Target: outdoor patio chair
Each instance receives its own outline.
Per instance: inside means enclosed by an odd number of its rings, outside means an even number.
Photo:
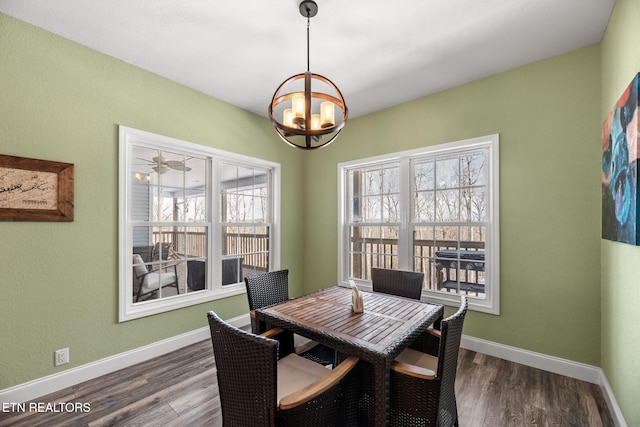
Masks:
[[[255,316],[255,310],[261,308],[289,300],[288,287],[288,269],[283,270],[274,271],[251,276],[245,277],[245,282],[250,312],[251,326],[253,334],[260,334],[270,327],[267,325],[260,325]],[[308,339],[299,335],[293,334],[293,345],[296,353],[323,364],[333,364],[335,361],[335,351],[324,346],[319,346],[317,342]]]
[[[379,292],[416,299],[420,299],[424,281],[424,273],[391,269],[371,268],[372,284],[373,292]]]
[[[348,357],[332,370],[292,353],[287,354],[276,338],[283,333],[282,329],[272,329],[259,336],[232,326],[211,311],[207,315],[211,333],[218,383],[223,426],[253,427],[284,426],[304,427],[351,426],[356,425],[356,409],[359,390],[359,379],[358,358]]]
[[[441,321],[441,330],[430,329],[411,345],[409,349],[405,349],[391,364],[390,393],[391,410],[390,425],[395,427],[428,426],[449,427],[458,425],[458,417],[455,393],[455,384],[458,356],[463,325],[468,305],[466,296],[461,296],[461,305],[457,312]]]
[[[180,293],[179,288],[177,267],[177,263],[168,264],[163,267],[149,270],[142,258],[139,254],[133,254],[133,270],[134,282],[135,302],[139,302],[142,299],[148,299],[156,296],[159,290],[166,287],[175,287],[178,294]]]
[[[255,317],[255,310],[261,308],[289,300],[288,291],[288,269],[283,270],[268,272],[246,277],[244,278],[250,312],[251,327],[253,334],[259,334],[268,328],[264,325],[259,325]]]

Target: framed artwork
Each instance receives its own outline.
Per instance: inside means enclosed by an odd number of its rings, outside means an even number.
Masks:
[[[638,157],[640,150],[638,111],[638,104],[639,72],[625,90],[603,124],[602,149],[602,237],[609,240],[621,242],[633,245],[640,245],[640,226],[638,214],[638,203],[640,199],[638,192]]]
[[[7,221],[74,221],[74,164],[4,155],[0,155],[0,220]]]

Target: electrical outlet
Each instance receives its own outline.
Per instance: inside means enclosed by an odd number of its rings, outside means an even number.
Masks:
[[[69,363],[69,348],[63,348],[65,349],[56,350],[55,353],[55,366],[58,366]]]

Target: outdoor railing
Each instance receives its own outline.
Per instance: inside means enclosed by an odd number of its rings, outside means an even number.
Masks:
[[[474,241],[462,241],[442,240],[424,240],[416,239],[413,246],[414,271],[425,273],[425,285],[426,289],[438,290],[442,286],[444,278],[444,267],[438,260],[436,252],[444,250],[477,251],[484,251],[485,247],[484,242]],[[369,280],[371,268],[377,268],[398,269],[397,257],[398,251],[398,239],[363,238],[359,237],[351,239],[352,260],[350,273],[352,277]],[[471,283],[482,283],[484,275],[483,271],[461,269],[457,270],[451,269],[449,278],[456,281],[459,273],[461,281]]]
[[[227,234],[223,236],[223,252],[224,256],[231,256],[236,255],[243,258],[243,265],[245,268],[252,269],[259,271],[267,271],[268,265],[269,240],[267,235],[241,234]],[[154,233],[154,241],[171,242],[173,247],[180,255],[189,258],[195,258],[206,257],[207,249],[206,232],[192,232],[184,233],[168,231]]]
[[[397,269],[398,240],[394,239],[366,238],[358,237],[351,240],[352,263],[350,276],[370,281],[371,267]],[[481,251],[485,249],[484,242],[472,241],[461,241],[458,247],[458,242],[450,240],[414,240],[414,270],[425,273],[425,286],[429,289],[438,289],[442,282],[442,264],[438,265],[437,251],[446,250]],[[223,247],[223,252],[225,256],[237,255],[243,258],[243,267],[257,271],[268,271],[269,240],[267,235],[243,234],[229,234],[224,236]],[[206,257],[206,233],[202,232],[179,233],[163,232],[160,240],[164,242],[172,242],[174,248],[179,248],[178,252],[190,258]],[[484,275],[483,271],[451,269],[451,279],[456,280],[459,273],[461,281],[473,283],[481,283]]]

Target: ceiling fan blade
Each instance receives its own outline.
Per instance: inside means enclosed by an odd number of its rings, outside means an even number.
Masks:
[[[180,161],[170,160],[168,160],[163,163],[163,165],[175,170],[186,171],[190,171],[191,169],[190,167],[186,166],[184,162]]]
[[[170,168],[164,165],[160,165],[152,167],[153,170],[159,174],[163,174],[170,171]]]
[[[153,162],[147,159],[141,158],[137,158],[137,160],[140,160],[146,162],[151,165],[157,164],[155,163],[157,162]]]
[[[170,169],[188,172],[193,168],[186,166],[185,162],[191,158],[189,158],[184,161],[170,160],[161,155],[159,156],[152,157],[151,161],[147,159],[139,159],[147,162],[151,165],[155,165],[151,168],[158,173],[161,174],[168,172]]]
[[[162,164],[171,168],[176,169],[181,169],[184,167],[184,163],[180,161],[170,160],[163,162]]]

